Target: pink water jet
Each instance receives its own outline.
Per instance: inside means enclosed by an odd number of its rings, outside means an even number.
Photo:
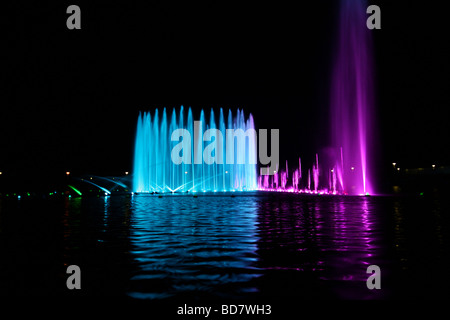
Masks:
[[[278,167],[275,175],[260,177],[257,187],[262,190],[293,192],[318,194],[367,195],[375,193],[373,182],[374,172],[373,158],[375,154],[374,143],[375,114],[374,109],[372,45],[371,32],[366,26],[367,13],[367,1],[342,0],[340,8],[336,55],[333,64],[330,101],[331,142],[332,152],[327,154],[326,166],[319,166],[319,157],[316,153],[315,160],[307,170],[307,181],[302,181],[302,167],[300,157],[298,166],[290,175],[287,160],[285,169],[279,172]]]
[[[373,69],[371,32],[366,26],[367,13],[366,15],[367,1],[342,0],[341,5],[337,53],[333,71],[331,90],[331,101],[330,105],[332,132],[332,145],[336,151],[335,160],[335,166],[337,170],[338,186],[340,192],[351,194],[374,194],[373,183],[373,154],[374,120]]]

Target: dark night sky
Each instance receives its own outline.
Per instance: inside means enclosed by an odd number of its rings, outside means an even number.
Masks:
[[[103,4],[79,3],[82,14],[82,30],[66,29],[66,7],[73,3],[18,5],[7,10],[8,19],[2,21],[2,29],[7,31],[2,38],[1,106],[0,123],[0,171],[36,173],[72,171],[82,173],[115,174],[131,170],[135,125],[139,110],[152,110],[156,107],[192,106],[196,110],[213,107],[240,108],[253,113],[258,128],[279,128],[281,136],[281,158],[310,157],[326,145],[331,61],[333,56],[338,9],[338,1],[317,1],[299,6],[254,3],[243,6],[238,3],[192,5],[125,1],[119,3],[110,1]],[[450,165],[450,128],[447,113],[450,104],[448,20],[443,9],[431,1],[413,4],[409,1],[370,1],[382,8],[382,30],[374,30],[375,70],[380,149],[380,167],[395,161],[407,167],[427,166],[435,163]]]

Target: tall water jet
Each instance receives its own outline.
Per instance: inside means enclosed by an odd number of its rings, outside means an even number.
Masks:
[[[373,165],[371,161],[374,155],[373,144],[374,135],[373,84],[372,80],[373,76],[371,31],[366,27],[367,12],[367,1],[342,0],[339,19],[337,54],[333,69],[331,91],[331,104],[332,145],[336,151],[334,167],[336,171],[339,192],[351,194],[373,194]]]
[[[223,110],[220,108],[218,124],[214,110],[210,110],[209,120],[205,115],[205,111],[201,110],[199,121],[194,121],[193,113],[190,107],[186,118],[183,105],[178,113],[173,109],[169,121],[165,107],[161,116],[157,108],[152,115],[150,112],[139,113],[136,134],[134,162],[133,192],[159,192],[234,191],[254,190],[258,189],[257,178],[257,160],[256,134],[252,114],[246,119],[243,110],[238,109],[235,117],[230,109],[228,113],[228,126],[226,126]],[[174,161],[174,155],[180,161]]]

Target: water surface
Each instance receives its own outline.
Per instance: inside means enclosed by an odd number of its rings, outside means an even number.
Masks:
[[[381,299],[448,298],[447,288],[449,281],[445,276],[449,244],[449,228],[448,205],[439,194],[413,197],[378,197],[312,196],[262,192],[256,193],[215,193],[190,196],[125,195],[108,197],[10,200],[0,199],[0,294],[5,295],[115,295],[130,299],[218,301],[225,299],[256,301],[263,299]],[[82,290],[69,292],[65,286],[67,265],[79,265],[82,271]],[[374,264],[382,269],[382,290],[369,290],[366,285],[367,267]]]

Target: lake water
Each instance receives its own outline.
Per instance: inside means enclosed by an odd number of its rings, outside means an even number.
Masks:
[[[446,260],[449,254],[450,210],[444,195],[432,193],[421,196],[391,196],[369,197],[315,196],[260,192],[246,193],[201,194],[197,197],[174,195],[120,195],[107,197],[39,199],[0,199],[0,295],[119,296],[128,299],[151,299],[155,301],[266,301],[290,299],[376,299],[449,298]],[[66,286],[66,267],[73,264],[81,268],[81,290],[68,290]],[[366,273],[368,265],[378,265],[381,270],[381,290],[369,290],[365,282],[370,275]]]

